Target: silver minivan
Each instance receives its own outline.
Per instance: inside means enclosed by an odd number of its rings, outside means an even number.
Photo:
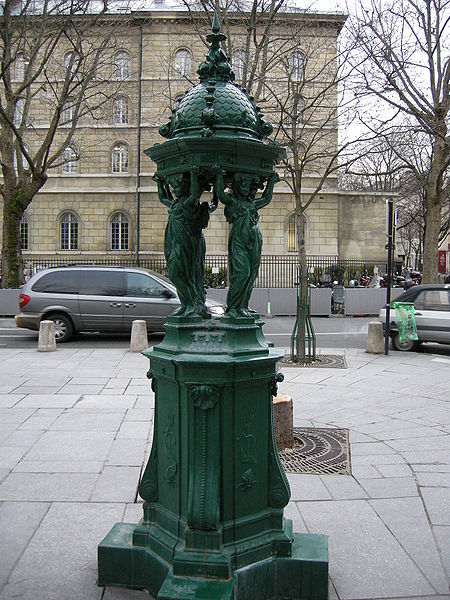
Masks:
[[[16,326],[38,331],[41,319],[52,320],[55,324],[55,337],[58,342],[65,342],[71,339],[74,333],[79,331],[118,332],[131,332],[132,322],[137,319],[146,321],[148,331],[163,331],[165,320],[180,304],[175,288],[168,278],[149,270],[129,267],[70,266],[40,270],[23,287],[19,296],[20,314],[15,316]],[[214,316],[224,314],[224,308],[219,304],[208,300],[207,307]]]

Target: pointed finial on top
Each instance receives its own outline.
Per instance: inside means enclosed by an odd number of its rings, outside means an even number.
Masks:
[[[221,31],[219,16],[217,11],[215,11],[212,27],[212,31],[205,37],[210,45],[209,51],[206,56],[206,60],[199,65],[197,72],[200,76],[201,81],[208,79],[216,81],[233,81],[235,76],[232,70],[227,56],[223,50],[220,43],[228,38]]]
[[[220,23],[219,15],[217,11],[215,11],[214,16],[212,27],[212,32],[215,34],[219,33],[221,28]]]

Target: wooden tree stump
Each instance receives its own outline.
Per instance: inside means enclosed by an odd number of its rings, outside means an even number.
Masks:
[[[284,450],[287,448],[293,448],[294,444],[293,425],[293,405],[292,398],[285,394],[279,394],[273,398],[273,412],[275,436],[278,451]]]

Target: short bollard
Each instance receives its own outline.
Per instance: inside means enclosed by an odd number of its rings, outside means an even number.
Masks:
[[[141,352],[147,349],[148,347],[147,328],[145,320],[134,320],[132,323],[131,339],[130,344],[130,352]]]
[[[384,340],[382,323],[378,321],[373,321],[368,323],[368,332],[366,344],[366,353],[384,354]]]
[[[55,325],[53,321],[49,320],[41,321],[39,329],[38,345],[37,352],[47,352],[56,351],[55,329]]]

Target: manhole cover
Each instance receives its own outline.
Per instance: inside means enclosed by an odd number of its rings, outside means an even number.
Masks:
[[[341,474],[350,475],[351,471],[348,429],[294,428],[295,445],[293,449],[287,449],[279,453],[280,458],[285,471],[291,473],[328,474]]]
[[[304,364],[300,364],[293,361],[290,356],[284,358],[279,361],[283,367],[287,367],[318,368],[347,368],[345,356],[341,355],[317,355],[315,359],[308,359]]]

